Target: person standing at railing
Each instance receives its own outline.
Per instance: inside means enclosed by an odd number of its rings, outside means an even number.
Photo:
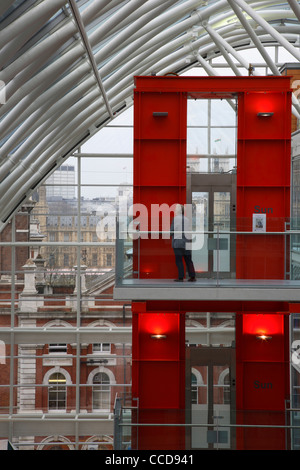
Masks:
[[[188,218],[184,215],[184,206],[178,204],[175,212],[175,216],[171,224],[170,232],[172,240],[172,247],[174,251],[175,257],[175,261],[178,271],[178,279],[175,279],[176,282],[183,282],[184,276],[184,261],[186,266],[189,276],[188,282],[195,282],[196,278],[194,266],[191,254],[191,250],[187,249],[187,243],[189,243],[188,239],[185,235],[185,231],[190,227],[190,222]]]

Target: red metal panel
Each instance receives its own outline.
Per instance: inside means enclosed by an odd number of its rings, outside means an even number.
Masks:
[[[275,76],[261,77],[257,76],[245,77],[247,76],[239,77],[224,76],[210,77],[193,77],[157,76],[137,76],[135,79],[136,88],[144,93],[153,92],[159,92],[163,93],[167,92],[186,93],[196,98],[207,97],[209,93],[212,98],[223,98],[225,92],[227,97],[238,94],[243,94],[252,91],[264,92],[271,91],[277,91],[285,93],[290,91],[290,77],[284,76]]]
[[[285,93],[282,90],[277,92],[268,92],[264,91],[256,92],[247,92],[243,94],[243,113],[239,113],[239,117],[238,130],[240,139],[260,139],[264,140],[269,139],[290,139],[290,121],[283,119],[283,115],[290,114],[290,110],[288,107],[289,101]],[[269,116],[262,116],[261,113],[274,113]]]
[[[240,165],[239,169],[242,183],[249,186],[253,185],[267,188],[277,186],[289,186],[290,178],[288,173],[287,158],[289,154],[290,147],[287,148],[287,143],[284,139],[278,140],[274,139],[266,140],[260,139],[262,140],[249,140],[247,143],[247,147]],[[240,140],[239,143],[239,152],[243,152],[244,141]]]
[[[133,387],[132,391],[133,397],[139,397],[138,423],[182,423],[184,418],[185,398],[185,341],[184,326],[185,318],[184,313],[170,312],[141,313],[135,312],[133,316],[133,354],[132,373]],[[161,429],[157,428],[148,431],[139,428],[138,441],[138,449],[184,449],[185,441],[184,437],[185,433],[183,428],[168,428],[168,440],[166,441],[161,433]],[[165,337],[160,339],[153,337],[153,335],[162,335]]]
[[[283,232],[285,228],[285,222],[290,216],[290,122],[291,97],[290,91],[270,92],[245,92],[239,99],[238,130],[237,181],[237,231],[252,231],[252,214],[262,213],[266,214],[266,232]],[[285,274],[285,236],[263,235],[241,235],[237,237],[236,256],[236,278],[261,279],[283,279]],[[262,117],[257,115],[262,112],[272,112],[272,116]]]
[[[299,304],[290,304],[287,302],[279,302],[275,301],[263,302],[253,300],[254,301],[222,301],[222,312],[241,312],[255,314],[258,312],[263,313],[274,313],[274,312],[288,315],[292,311],[300,313],[300,308]],[[192,301],[188,300],[174,301],[168,301],[154,300],[146,302],[147,307],[147,311],[152,312],[161,310],[166,311],[179,311],[183,312],[187,311],[192,312],[207,312],[208,306],[210,312],[220,312],[220,301]],[[135,305],[134,301],[133,305]]]
[[[157,91],[146,93],[135,90],[134,139],[134,203],[143,205],[147,211],[146,221],[140,229],[146,231],[154,231],[166,229],[162,224],[161,219],[158,224],[156,218],[152,216],[152,205],[157,204],[166,204],[170,207],[174,204],[186,202],[186,119],[187,112],[186,94],[176,93],[161,93]],[[151,235],[145,239],[136,242],[134,248],[134,270],[139,272],[140,278],[175,278],[177,271],[171,247],[171,240],[167,241],[160,236],[158,240],[153,238],[158,238]],[[163,116],[159,113],[168,113]]]
[[[288,352],[289,322],[288,316],[277,314],[239,314],[236,319],[237,362],[236,367],[237,380],[236,385],[237,398],[236,402],[237,414],[237,423],[245,426],[237,430],[237,445],[239,449],[285,449],[285,434],[284,429],[279,429],[247,427],[247,425],[254,426],[258,425],[279,426],[285,426],[285,401],[289,396],[289,382],[288,378],[289,362]],[[264,340],[257,337],[263,332],[269,338]]]
[[[180,120],[183,117],[182,114],[180,95],[175,98],[174,93],[164,93],[163,95],[159,92],[146,93],[142,95],[141,103],[143,107],[142,119],[140,123],[140,130],[139,139],[178,139],[182,131],[185,136],[185,129],[181,129]]]
[[[144,139],[146,140],[139,141],[140,154],[143,156],[139,161],[139,173],[140,171],[139,182],[139,186],[157,186],[161,187],[176,186],[185,186],[186,184],[185,165],[182,165],[181,158],[181,154],[182,150],[179,140],[161,140],[158,145],[157,141]],[[155,168],[159,171],[154,171]]]
[[[139,214],[141,223],[140,230],[147,231],[168,230],[170,226],[164,228],[161,214],[153,213],[153,205],[167,204],[170,208],[173,204],[186,203],[186,95],[181,93],[160,93],[159,86],[152,93],[144,93],[140,90],[135,90],[134,141],[134,203],[146,208],[144,215]],[[133,397],[138,397],[139,401],[138,422],[158,422],[179,423],[184,416],[185,376],[185,340],[184,315],[176,313],[143,313],[137,309],[133,316],[133,342],[132,389]],[[176,268],[170,240],[164,239],[160,236],[152,235],[136,241],[134,245],[134,270],[139,270],[140,278],[168,278],[176,276]],[[177,449],[184,448],[184,428],[168,428],[168,437],[160,435],[157,428],[138,428],[138,449]],[[151,335],[160,331],[167,335],[163,340],[152,339]]]
[[[266,214],[266,232],[284,232],[285,222],[290,216],[290,122],[291,96],[289,90],[274,93],[256,92],[247,92],[239,97],[237,179],[237,231],[252,231],[252,214],[262,213]],[[285,400],[288,396],[288,362],[286,357],[288,349],[287,343],[288,331],[286,316],[268,314],[246,315],[237,315],[236,330],[237,381],[237,422],[241,424],[285,425]],[[238,235],[236,245],[236,278],[261,279],[285,279],[285,239],[283,235]],[[285,433],[280,430],[245,428],[237,432],[237,448],[250,449],[285,449]],[[263,342],[256,337],[259,330],[265,330],[272,338],[268,341]],[[273,115],[266,117],[258,116],[258,112],[273,112]]]

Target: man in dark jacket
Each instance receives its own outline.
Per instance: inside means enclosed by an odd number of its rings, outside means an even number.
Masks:
[[[187,244],[190,243],[184,232],[189,230],[190,223],[187,217],[184,216],[184,206],[178,205],[176,209],[175,217],[172,222],[170,231],[172,239],[172,247],[174,251],[176,265],[178,269],[178,279],[174,280],[177,282],[183,282],[184,276],[184,266],[183,261],[184,259],[189,276],[188,282],[195,282],[196,280],[194,265],[192,259],[191,254],[191,250],[187,249]]]

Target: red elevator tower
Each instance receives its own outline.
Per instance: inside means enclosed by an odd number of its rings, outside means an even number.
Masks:
[[[145,233],[152,230],[165,231],[158,207],[164,204],[171,208],[177,203],[185,204],[187,200],[186,149],[187,123],[187,99],[217,98],[226,99],[237,98],[238,107],[236,203],[236,282],[285,280],[287,258],[286,253],[285,225],[290,217],[291,90],[289,77],[166,77],[136,77],[134,103],[134,205],[148,209],[140,219],[141,236],[134,246],[134,271],[138,267],[140,278],[173,280],[177,273],[170,241],[161,235],[149,236]],[[258,289],[253,288],[253,300],[245,300],[238,295],[235,299],[222,298],[222,290],[219,289],[218,300],[193,301],[193,311],[208,312],[229,310],[236,312],[236,425],[240,424],[236,437],[236,449],[284,448],[284,430],[275,427],[267,432],[249,426],[258,424],[274,426],[284,424],[285,401],[289,394],[289,347],[288,324],[289,302],[259,301]],[[133,373],[132,377],[133,397],[139,400],[138,423],[185,424],[185,312],[191,307],[189,297],[175,302],[160,301],[154,294],[151,301],[133,302]],[[165,433],[158,433],[155,427],[139,427],[138,445],[139,449],[185,449],[185,426],[170,426]],[[265,214],[265,233],[258,236],[253,232],[254,214]],[[263,341],[258,338],[263,336],[269,340]]]

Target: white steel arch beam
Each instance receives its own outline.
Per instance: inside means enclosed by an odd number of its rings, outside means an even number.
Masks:
[[[54,104],[56,103],[59,109],[63,109],[63,104],[62,99],[66,96],[74,95],[74,100],[78,99],[78,94],[83,95],[94,87],[95,83],[92,76],[83,81],[81,76],[88,72],[89,68],[86,62],[82,64],[81,68],[75,69],[68,75],[62,78],[57,85],[55,84],[34,100],[29,103],[28,107],[20,106],[15,114],[15,120],[13,126],[17,128],[4,144],[0,153],[0,161],[2,161],[9,152],[20,143],[21,140],[25,139],[27,135],[41,125],[51,116]],[[78,85],[75,89],[74,87],[77,82]],[[73,89],[71,93],[69,89]]]
[[[265,48],[262,44],[259,38],[255,33],[252,27],[246,19],[242,11],[236,5],[233,0],[228,0],[229,5],[230,5],[237,17],[243,27],[248,34],[253,43],[263,58],[270,68],[274,75],[280,74],[276,66],[268,53]]]
[[[92,113],[99,109],[99,119],[103,117],[103,108],[100,108],[97,102],[97,93],[92,92],[83,99],[78,102],[72,107],[68,109],[60,116],[60,109],[57,110],[57,115],[52,118],[52,125],[48,120],[48,133],[44,132],[38,139],[34,133],[31,137],[31,144],[34,144],[34,148],[25,159],[20,160],[29,143],[25,142],[8,161],[3,164],[3,170],[0,176],[4,176],[5,172],[11,169],[18,160],[21,163],[16,168],[14,172],[7,176],[2,183],[2,188],[4,195],[0,202],[5,206],[9,203],[11,193],[13,194],[16,188],[13,183],[19,178],[23,178],[20,187],[26,183],[26,178],[23,171],[34,165],[33,173],[37,172],[35,165],[38,162],[40,154],[51,146],[51,142],[55,140],[56,148],[58,140],[64,141],[66,132],[72,131],[73,128],[78,129],[78,125],[86,119]]]
[[[152,33],[153,40],[156,42],[156,47],[160,47],[164,44],[169,42],[169,40],[186,31],[186,29],[191,27],[199,22],[199,17],[193,15],[194,9],[193,9],[188,17],[182,19],[182,14],[186,15],[188,8],[186,7],[194,8],[199,7],[199,1],[191,0],[188,2],[184,2],[165,12],[159,17],[154,19],[138,32],[131,36],[130,40],[131,44],[136,40],[141,40],[143,33],[148,42],[144,41],[144,48],[149,47],[149,38],[148,33],[155,32],[155,34]],[[203,11],[203,18],[206,19],[212,14],[216,13],[221,6],[225,6],[227,4],[227,0],[218,1],[218,5],[214,4]],[[99,63],[102,52],[100,50],[96,55]],[[161,29],[162,33],[157,36],[157,32]]]
[[[59,77],[74,65],[74,60],[76,56],[74,52],[74,54],[68,54],[67,58],[64,55],[60,57],[55,61],[32,78],[21,86],[11,97],[10,94],[10,88],[8,84],[7,89],[7,103],[0,110],[0,116],[5,114],[11,109],[15,109],[21,101],[22,99],[26,98],[29,94],[33,92],[34,96],[38,96],[54,82],[58,79],[56,78]]]
[[[179,51],[175,53],[174,52],[172,60],[166,58],[168,57],[164,57],[163,61],[166,62],[168,61],[170,65],[170,61],[173,65],[174,63],[174,55],[180,55],[180,53]],[[298,114],[297,110],[293,109],[293,114],[297,117],[299,117],[299,112]],[[170,70],[165,69],[160,73],[165,73],[169,71]],[[249,66],[249,65],[245,63],[244,62],[244,65],[248,70]],[[150,70],[145,70],[144,68],[144,73],[149,73]],[[159,63],[156,64],[158,68],[160,67]],[[174,71],[174,68],[173,70],[170,71]],[[185,56],[185,54],[182,55]]]
[[[259,38],[255,33],[251,26],[240,9],[236,5],[233,0],[228,0],[228,2],[237,16],[242,25],[248,33],[255,46],[260,53],[262,57],[274,75],[281,75],[278,69],[272,60],[270,56],[261,42]],[[293,114],[297,117],[299,116],[300,108],[299,103],[294,93],[292,93]],[[292,3],[289,1],[290,5]]]
[[[8,65],[12,62],[16,62],[22,61],[24,64],[23,57],[26,49],[31,50],[34,44],[39,43],[40,40],[39,35],[43,41],[47,30],[48,31],[51,32],[51,18],[47,23],[43,24],[41,23],[36,35],[32,35],[31,31],[27,31],[27,35],[28,41],[26,41],[24,36],[20,35],[15,38],[6,45],[2,50],[1,54],[1,58],[2,68]],[[60,29],[67,19],[65,18],[60,24]],[[23,47],[25,49],[22,51]],[[60,14],[63,15],[63,13]],[[26,65],[23,66],[26,67]]]
[[[228,44],[223,40],[221,36],[208,25],[205,25],[204,27],[217,46],[218,46],[223,56],[234,73],[238,76],[242,75],[240,71],[231,58],[227,50],[229,49]]]
[[[218,2],[218,4],[222,3],[220,2]],[[265,2],[264,1],[264,3],[265,3]],[[220,5],[218,5],[218,6],[219,6]]]
[[[76,27],[71,17],[69,16],[61,23],[60,27],[47,36],[43,38],[43,40],[37,43],[27,51],[20,57],[6,67],[2,72],[2,79],[7,83],[27,65],[28,67],[33,61],[40,60],[45,56],[49,58],[70,39],[76,34]],[[84,25],[87,25],[101,14],[107,5],[107,0],[95,0],[92,4],[88,5],[82,12],[82,18]]]
[[[55,134],[56,140],[52,139],[52,144],[40,147],[45,150],[39,154],[38,159],[31,159],[25,166],[21,165],[18,169],[18,179],[16,172],[11,180],[12,184],[6,193],[0,199],[0,206],[1,208],[0,217],[3,221],[9,212],[14,208],[18,201],[23,199],[28,190],[30,192],[31,187],[35,185],[38,179],[42,179],[43,171],[47,171],[65,151],[70,150],[70,154],[74,150],[71,146],[74,138],[78,139],[86,133],[88,128],[104,117],[105,108],[104,104],[101,109],[94,103],[75,117],[64,129],[61,129],[59,134]],[[120,100],[124,100],[128,94],[128,89],[122,91],[121,96],[113,95],[115,96],[111,103],[114,104]]]
[[[184,58],[192,54],[196,55],[200,44],[204,42],[211,44],[206,36],[194,41],[191,41],[194,32],[190,31],[170,42],[167,42],[159,47],[155,44],[154,48],[150,50],[145,50],[144,54],[141,55],[137,61],[138,56],[134,57],[132,64],[138,63],[140,65],[144,67],[154,66],[154,71],[157,73],[161,73],[161,69],[165,67],[164,63],[172,64],[172,60],[175,63],[180,57]],[[146,57],[145,61],[142,59]]]
[[[54,69],[57,62],[60,61],[63,67],[64,62],[65,64],[65,72],[70,65],[80,58],[85,51],[84,47],[80,44],[76,44],[73,48],[65,53],[64,56],[56,60],[55,63],[50,64],[47,68],[46,66],[47,74],[52,73],[48,70]],[[100,28],[102,36],[106,34],[110,27],[117,23],[124,16],[128,16],[132,10],[134,10],[138,8],[140,4],[144,3],[147,0],[135,0],[127,4],[125,8],[111,19],[105,23],[105,28]],[[12,85],[12,91],[9,83],[7,86],[7,94],[8,98],[18,89],[16,98],[15,96],[15,101],[11,101],[11,105],[14,106],[16,101],[20,101],[20,88],[17,88],[22,85],[29,86],[28,82],[24,79],[24,83],[19,83],[15,85]],[[39,56],[35,55],[36,60],[45,53],[45,49],[41,45],[38,50]],[[70,37],[71,34],[74,34],[74,30],[68,28],[67,36]],[[91,35],[91,43],[95,42],[95,33]],[[88,10],[90,20],[91,18],[91,14],[94,10]],[[5,82],[6,77],[4,72],[3,79]],[[32,80],[39,81],[35,76]],[[32,76],[36,70],[34,68],[32,72]],[[63,34],[63,38],[66,38],[66,34]],[[27,65],[23,61],[23,67]],[[49,53],[48,45],[47,43],[47,50]],[[45,73],[43,69],[40,73]],[[33,83],[32,87],[35,87],[34,81]],[[55,42],[56,47],[59,45]],[[60,73],[64,73],[62,69]],[[57,75],[58,71],[54,73]],[[22,75],[24,76],[24,72]]]
[[[76,85],[81,83],[84,77],[87,77],[85,82],[90,83],[90,87],[95,86],[95,80],[89,75],[89,64],[84,60],[67,75],[64,76],[59,80],[51,85],[40,93],[35,93],[33,88],[31,97],[35,99],[31,99],[25,96],[9,114],[3,119],[3,123],[8,127],[9,131],[20,126],[25,119],[31,115],[33,111],[37,110],[45,102],[51,102],[56,99],[57,96],[61,96],[73,90]],[[14,117],[10,117],[12,113]]]
[[[111,30],[117,26],[119,27],[120,23],[125,19],[130,21],[131,15],[135,13],[147,0],[133,0],[126,3],[112,15],[103,23],[99,27],[95,32],[95,37],[94,41],[97,41],[98,36],[100,35],[102,39],[111,34]],[[92,39],[91,44],[93,45]]]
[[[295,0],[288,0],[288,2],[291,8],[295,14],[299,21],[300,21],[300,8],[299,3]]]
[[[112,28],[110,32],[111,38],[111,42],[113,45],[113,40],[116,35],[122,35],[122,33],[126,28],[133,27],[142,18],[146,19],[147,23],[151,18],[160,17],[164,12],[164,11],[173,6],[175,2],[167,0],[163,2],[158,2],[155,0],[147,0],[147,2],[141,6],[141,7],[130,15],[130,17],[124,18],[116,27]]]
[[[66,0],[45,0],[36,6],[35,6],[18,18],[4,29],[1,34],[0,41],[0,48],[4,48],[10,41],[17,37],[21,37],[24,44],[40,27],[43,24],[52,16],[56,13],[58,9],[62,8],[66,2]]]
[[[25,154],[38,142],[40,138],[48,132],[49,128],[49,122],[53,122],[63,111],[70,108],[78,100],[87,94],[92,92],[95,87],[94,81],[92,77],[84,81],[77,86],[72,93],[65,94],[63,89],[59,88],[55,97],[52,93],[51,100],[47,100],[45,95],[41,105],[35,109],[17,129],[3,146],[0,150],[0,161],[3,161],[10,151],[19,145],[19,148],[10,156],[11,163],[4,162],[0,170],[0,179],[5,176],[7,170],[12,168],[11,164],[15,165],[22,157]],[[21,144],[28,134],[30,130],[31,135],[30,139],[27,139]],[[95,99],[100,96],[95,91]]]
[[[16,150],[14,154],[6,159],[0,169],[0,180],[6,177],[2,184],[2,189],[4,192],[8,190],[12,180],[17,176],[17,171],[9,175],[7,174],[20,163],[23,168],[28,158],[33,159],[38,155],[40,143],[44,141],[43,146],[48,145],[51,143],[51,139],[57,138],[58,130],[63,128],[69,122],[70,116],[75,115],[83,109],[84,109],[94,102],[98,107],[99,97],[98,89],[95,89],[86,95],[84,99],[82,99],[75,104],[69,102],[71,101],[69,95],[67,95],[62,99],[62,103],[56,103],[53,107],[55,111],[46,120],[44,126],[39,126],[31,135],[30,139],[28,139]],[[63,114],[61,105],[62,104],[65,111]],[[25,156],[29,151],[29,156]],[[46,144],[44,139],[46,139],[47,144]]]
[[[107,65],[109,68],[110,64],[110,63],[108,63]],[[186,20],[185,19],[185,21],[186,21]]]
[[[110,66],[110,70],[121,65],[122,56],[124,62],[128,57],[128,48],[134,53],[136,50],[136,43],[139,41],[146,42],[148,37],[152,37],[156,35],[158,30],[165,28],[165,24],[155,27],[154,25],[149,30],[149,25],[151,21],[155,20],[155,13],[158,13],[174,3],[170,0],[161,5],[161,1],[154,0],[152,4],[153,8],[145,14],[137,19],[135,23],[125,27],[120,33],[114,36],[111,41],[103,45],[103,46],[95,55],[96,62],[99,64],[104,61],[106,61],[109,56],[111,56],[110,60],[106,64]],[[146,27],[148,30],[148,35],[144,32]]]
[[[109,102],[107,98],[106,92],[101,79],[90,44],[77,6],[75,0],[68,0],[75,20],[79,31],[91,65],[95,78],[96,82],[98,85],[104,101],[108,112],[112,120],[113,118],[113,113],[110,106]]]
[[[28,106],[23,114],[19,115],[15,122],[16,129],[7,140],[0,149],[0,162],[16,147],[31,133],[35,131],[39,127],[47,120],[50,118],[53,113],[53,106],[60,108],[62,108],[65,100],[68,99],[71,94],[69,91],[69,86],[70,76],[66,76],[61,82],[59,87],[54,86],[47,90]],[[94,80],[91,76],[90,78],[81,82],[74,91],[74,100],[78,99],[95,86]]]
[[[2,0],[0,6],[0,16],[2,16],[10,7],[14,2],[16,0]]]
[[[19,114],[19,109],[18,112]]]
[[[45,61],[54,56],[58,49],[64,45],[76,32],[75,24],[67,17],[57,30],[30,48],[20,57],[18,57],[9,64],[1,73],[2,79],[7,83],[15,77],[27,67],[29,68],[37,61],[42,64]]]
[[[300,60],[300,54],[293,45],[292,45],[281,35],[276,30],[273,26],[272,26],[254,10],[243,0],[232,0],[240,7],[250,16],[267,32],[280,44],[298,60]]]
[[[46,132],[43,128],[38,130],[38,132],[34,133],[17,151],[3,164],[3,168],[1,168],[1,177],[5,176],[5,173],[11,169],[18,161],[20,161],[25,152],[32,146],[36,146],[39,141],[40,137],[38,137],[38,134],[42,134],[42,137]],[[61,116],[68,115],[70,118],[72,113],[76,115],[78,104],[76,108],[71,108],[72,100],[78,100],[81,90],[74,89],[76,90],[72,93],[73,97],[69,94],[64,97],[61,101],[51,108],[56,108],[56,112],[52,118],[47,120],[47,132],[52,128],[49,126],[49,122],[55,120],[55,123],[58,128],[63,127],[62,116],[61,119],[56,120],[56,115],[60,115],[60,113],[68,107],[69,111],[65,113]],[[6,190],[10,183],[10,178],[6,178],[8,179],[3,183],[3,189]],[[85,97],[84,103],[80,105],[84,107],[88,104]],[[96,96],[94,95],[91,100],[96,99]],[[65,122],[69,122],[67,118],[65,118]],[[8,149],[8,143],[6,143],[6,149]],[[82,87],[87,83],[83,82]]]
[[[178,24],[176,27],[168,29],[166,33],[164,26],[158,27],[149,31],[146,35],[141,35],[135,39],[122,50],[103,66],[103,74],[107,75],[113,73],[113,71],[125,65],[128,65],[129,60],[137,61],[137,56],[146,57],[151,52],[160,49],[165,45],[168,45],[173,37],[178,41],[178,46],[182,44],[183,40],[181,36],[177,37],[186,30]]]
[[[185,39],[182,35],[186,30],[191,28],[199,22],[199,16],[192,14],[191,16],[171,26],[167,30],[163,24],[161,33],[157,34],[153,34],[153,31],[159,31],[159,26],[157,26],[157,20],[149,23],[146,28],[146,36],[140,36],[144,31],[144,29],[140,31],[139,37],[135,40],[136,34],[131,39],[131,45],[123,50],[103,67],[106,68],[102,75],[112,72],[112,62],[123,64],[125,62],[128,66],[128,60],[132,57],[134,63],[137,59],[137,55],[144,51],[146,57],[153,52],[154,48],[160,52],[165,45],[165,51],[171,51],[172,47],[177,48],[185,44],[183,42],[190,42],[193,35],[192,30],[189,35],[185,34]],[[208,18],[213,11],[216,11],[216,4],[203,14],[203,18]],[[97,61],[100,61],[100,57],[101,51],[96,55]],[[152,33],[148,36],[148,32]],[[172,41],[173,37],[176,40]],[[143,46],[139,47],[140,43]]]
[[[208,76],[219,76],[219,75],[218,71],[211,66],[198,52],[197,55],[197,59],[199,63],[203,68],[206,72]],[[233,100],[229,99],[226,100],[233,110],[236,111],[236,106]]]
[[[18,95],[16,99],[19,99],[19,97]],[[33,88],[35,87],[34,83],[33,86],[32,84]],[[74,50],[73,52],[73,58],[74,56]],[[48,68],[47,70],[47,76],[48,74]],[[36,76],[35,79],[37,82]],[[54,68],[55,63],[53,66]],[[27,86],[29,85],[27,84],[26,84]],[[20,96],[20,93],[19,94]]]
[[[100,120],[107,119],[109,115],[105,114],[105,106],[99,107],[93,105],[97,111],[93,115],[89,117],[91,113],[91,108],[86,110],[78,116],[77,116],[69,123],[65,133],[61,128],[61,141],[65,143],[64,150],[60,152],[61,154],[66,149],[71,145],[66,141],[66,134],[69,138],[71,131],[78,138],[79,135],[83,135],[86,131],[88,129]],[[130,88],[124,90],[118,95],[114,94],[111,101],[113,105],[117,105],[119,101],[125,100],[130,94],[132,88],[128,87]],[[52,152],[55,146],[59,148],[57,141],[53,143],[53,146],[50,151],[47,145],[45,151]],[[53,156],[54,159],[59,157],[59,153],[58,154]],[[23,185],[19,185],[19,189],[23,189]],[[37,167],[40,165],[41,161],[37,162]],[[78,119],[78,123],[76,120],[76,123],[74,119]],[[86,121],[83,120],[86,119]]]

